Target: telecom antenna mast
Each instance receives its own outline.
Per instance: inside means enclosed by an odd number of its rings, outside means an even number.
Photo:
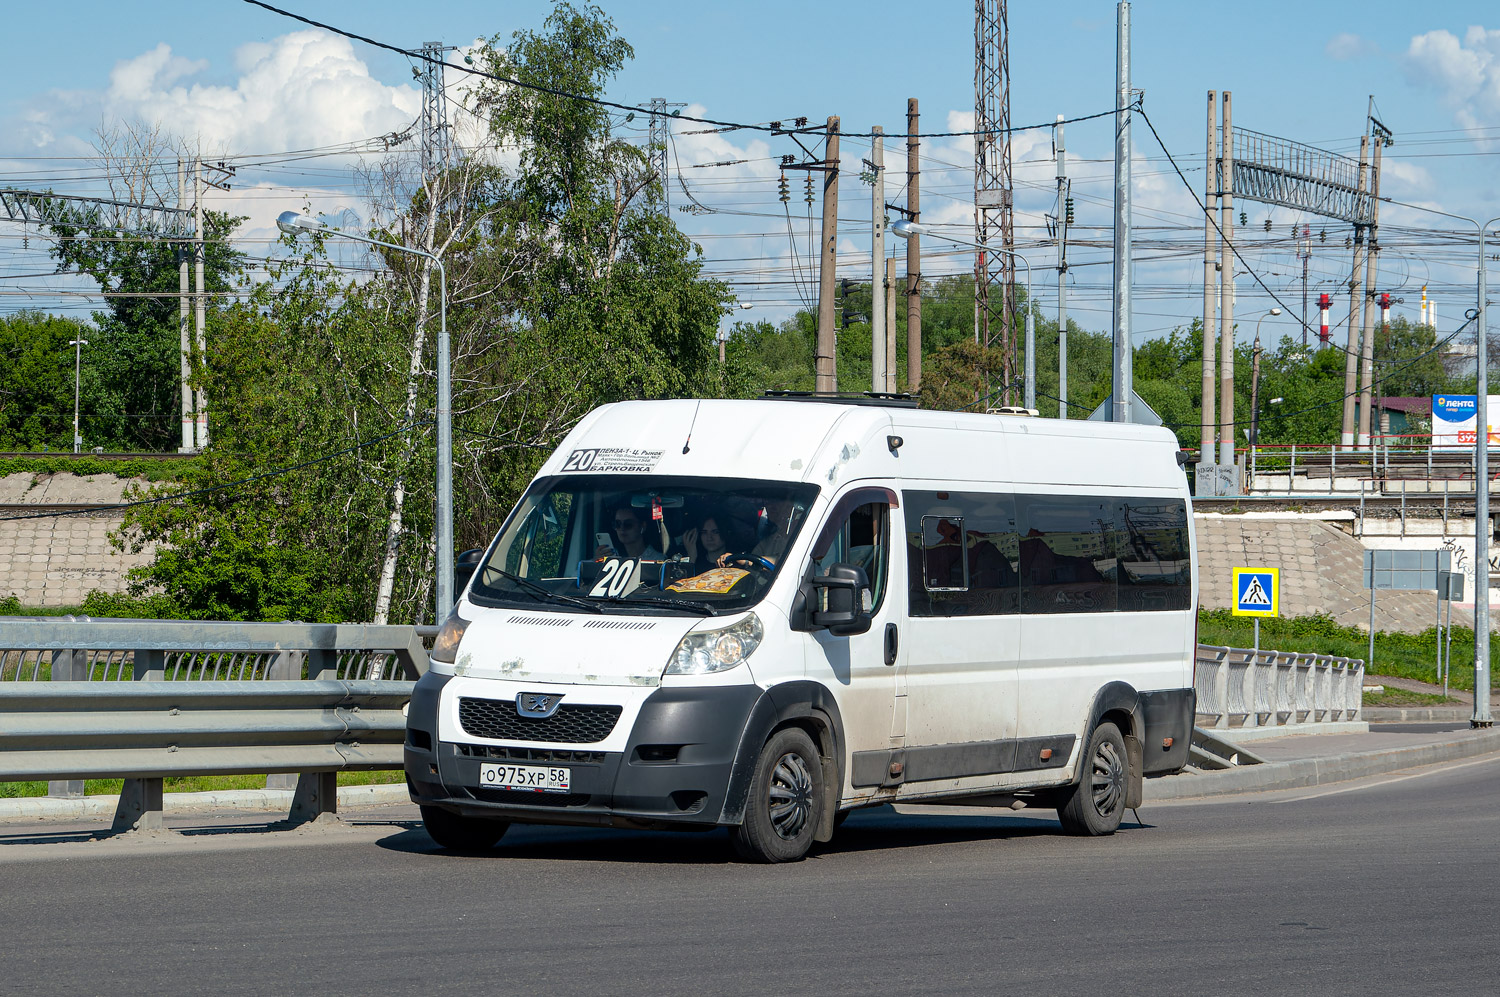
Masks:
[[[1015,310],[1013,206],[1008,55],[1007,0],[975,0],[975,242],[987,246],[999,245],[1005,252],[976,251],[975,276],[975,337],[977,342],[990,347],[997,338],[1003,355],[1004,402],[1011,405],[1016,367],[1014,317]],[[1000,287],[996,308],[991,306],[991,284]],[[998,330],[992,329],[992,319],[998,318]]]
[[[648,144],[649,160],[660,189],[659,201],[653,196],[653,205],[660,214],[668,215],[670,195],[668,162],[669,124],[668,119],[672,113],[670,109],[686,107],[686,103],[676,102],[670,103],[664,98],[653,98],[650,103],[650,113],[648,133]]]
[[[421,46],[421,67],[416,71],[423,90],[421,125],[421,167],[424,180],[451,166],[452,139],[444,81],[444,53],[458,50],[456,46],[446,46],[438,42],[427,42]]]

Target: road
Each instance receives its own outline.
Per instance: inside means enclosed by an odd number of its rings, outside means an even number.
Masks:
[[[763,867],[731,863],[726,836],[517,828],[487,857],[439,853],[405,807],[351,813],[341,825],[272,833],[242,824],[244,817],[201,821],[194,833],[80,841],[65,829],[41,833],[0,825],[0,993],[698,994],[1283,994],[1492,994],[1500,989],[1495,841],[1500,840],[1500,755],[1316,789],[1149,806],[1112,839],[1081,840],[1059,836],[1055,820],[1020,815],[898,814],[888,809],[855,814],[831,844],[797,866]]]

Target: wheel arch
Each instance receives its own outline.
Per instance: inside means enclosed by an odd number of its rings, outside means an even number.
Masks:
[[[822,763],[824,806],[815,840],[826,841],[831,838],[842,780],[844,736],[841,715],[831,692],[821,684],[808,680],[797,680],[776,685],[764,691],[752,709],[741,738],[732,768],[719,823],[733,825],[743,822],[754,766],[761,749],[777,730],[797,726],[807,732],[819,749]]]
[[[1082,781],[1088,760],[1087,755],[1093,733],[1101,723],[1110,722],[1115,724],[1124,739],[1129,767],[1129,779],[1125,806],[1132,809],[1139,806],[1143,793],[1144,750],[1142,737],[1144,729],[1144,716],[1139,692],[1127,682],[1113,681],[1102,686],[1095,696],[1083,738],[1083,743],[1073,784]]]

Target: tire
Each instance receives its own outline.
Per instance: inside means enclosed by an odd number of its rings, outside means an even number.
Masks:
[[[1059,819],[1065,833],[1082,836],[1098,836],[1114,834],[1124,816],[1126,795],[1130,777],[1128,759],[1122,735],[1115,723],[1105,722],[1096,727],[1089,739],[1087,750],[1082,758],[1080,778],[1058,810]]]
[[[824,796],[821,757],[811,738],[800,729],[788,728],[777,732],[768,740],[757,760],[743,823],[730,831],[737,854],[748,861],[771,863],[798,861],[805,857],[812,844],[823,814]]]
[[[497,843],[509,827],[509,821],[465,817],[437,807],[420,806],[424,828],[432,839],[441,847],[449,851],[471,852],[488,850]]]

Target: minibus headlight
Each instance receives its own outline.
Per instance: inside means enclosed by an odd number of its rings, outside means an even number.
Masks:
[[[452,664],[455,660],[458,647],[469,622],[455,614],[449,617],[436,636],[429,657],[431,661]]]
[[[667,663],[665,674],[691,675],[722,671],[739,665],[751,655],[763,638],[763,627],[757,616],[752,612],[735,624],[718,630],[691,632],[683,638]]]

